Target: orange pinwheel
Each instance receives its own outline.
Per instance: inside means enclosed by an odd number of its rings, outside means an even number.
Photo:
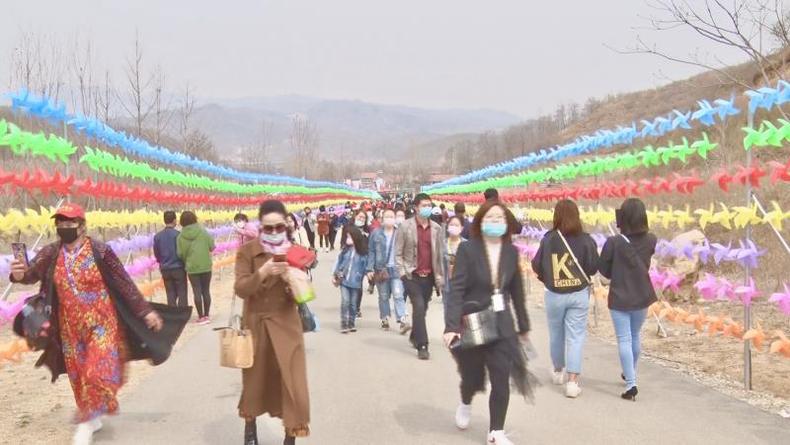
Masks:
[[[721,332],[725,329],[725,317],[721,315],[720,316],[711,318],[708,319],[708,325],[707,332],[709,336],[714,336]]]
[[[750,340],[753,346],[758,350],[762,350],[763,343],[764,343],[767,337],[765,333],[762,328],[761,324],[758,321],[757,327],[749,330],[742,336],[744,341]]]
[[[699,309],[697,314],[688,315],[685,319],[684,322],[689,324],[693,324],[697,332],[701,332],[704,330],[704,326],[708,320],[702,309]]]
[[[721,333],[725,336],[730,336],[738,339],[742,339],[744,334],[744,330],[742,325],[736,322],[730,317],[725,318],[726,325]]]
[[[780,353],[785,357],[790,358],[790,341],[782,331],[776,330],[774,333],[777,339],[771,343],[769,351],[771,353]]]
[[[21,361],[21,353],[30,351],[26,341],[23,339],[18,339],[10,342],[4,345],[0,346],[0,365],[4,359],[5,360],[17,363]]]

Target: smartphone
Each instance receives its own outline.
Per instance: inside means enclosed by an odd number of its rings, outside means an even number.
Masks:
[[[30,265],[28,256],[27,251],[26,244],[24,243],[13,242],[11,244],[13,255],[16,260],[21,262],[28,266]]]
[[[286,262],[287,256],[286,254],[275,254],[273,257],[273,261],[276,262]]]

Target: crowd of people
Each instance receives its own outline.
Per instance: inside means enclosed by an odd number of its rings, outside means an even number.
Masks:
[[[444,313],[444,345],[452,352],[460,378],[459,402],[454,421],[459,430],[469,428],[473,397],[490,383],[488,444],[512,445],[504,432],[512,380],[521,393],[530,391],[525,351],[530,329],[520,257],[512,239],[523,228],[493,189],[485,191],[486,200],[470,219],[464,203],[454,203],[451,211],[425,193],[379,202],[348,203],[290,214],[282,203],[273,199],[262,203],[255,223],[240,212],[233,220],[233,235],[241,244],[236,256],[234,293],[244,300],[243,325],[254,337],[254,366],[243,370],[239,415],[245,420],[245,445],[258,444],[255,419],[264,413],[283,419],[286,445],[309,434],[310,415],[302,321],[290,287],[286,253],[299,244],[326,253],[340,248],[330,276],[339,293],[340,333],[357,333],[363,295],[377,290],[380,329],[406,335],[419,360],[431,360],[426,316],[434,296],[441,296]],[[124,361],[157,356],[164,361],[175,338],[159,338],[169,319],[143,298],[110,247],[87,236],[85,213],[79,206],[67,204],[54,215],[58,241],[43,248],[29,264],[17,261],[12,264],[11,282],[38,283],[54,315],[48,343],[39,363],[51,367],[54,379],[65,372],[71,381],[78,409],[74,444],[87,444],[105,416],[118,410],[116,394],[121,387]],[[576,399],[582,392],[581,370],[593,276],[598,272],[610,281],[608,303],[617,337],[624,385],[623,399],[636,400],[640,331],[649,305],[657,299],[647,273],[657,240],[649,231],[645,206],[639,199],[627,199],[615,215],[620,233],[608,239],[600,253],[593,239],[584,230],[576,204],[568,199],[556,203],[552,228],[544,236],[530,266],[545,288],[545,302],[554,384],[565,385],[565,396]],[[159,265],[169,307],[188,310],[187,281],[191,284],[198,325],[210,324],[213,238],[190,210],[182,212],[176,225],[176,212],[168,211],[163,214],[164,228],[154,237],[154,253]],[[14,327],[22,335],[29,335],[27,324]]]

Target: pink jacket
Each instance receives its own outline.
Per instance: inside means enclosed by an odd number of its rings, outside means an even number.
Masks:
[[[243,228],[234,227],[234,232],[239,236],[240,240],[240,244],[244,244],[248,242],[257,238],[259,232],[257,228],[251,223],[247,223]]]

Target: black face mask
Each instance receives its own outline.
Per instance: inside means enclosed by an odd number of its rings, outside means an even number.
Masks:
[[[65,244],[70,244],[74,242],[79,236],[78,232],[78,228],[57,228],[57,234],[61,240]]]

